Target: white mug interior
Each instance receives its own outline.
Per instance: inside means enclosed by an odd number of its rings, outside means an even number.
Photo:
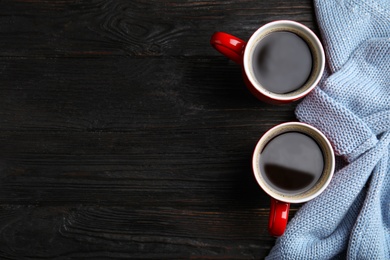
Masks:
[[[298,122],[290,122],[278,125],[272,128],[263,135],[257,144],[253,154],[252,165],[254,174],[257,181],[261,188],[270,196],[280,201],[292,203],[301,203],[312,199],[322,193],[329,184],[334,172],[335,164],[335,159],[333,150],[331,145],[327,138],[317,129],[307,124]],[[303,192],[294,194],[288,193],[283,193],[282,191],[275,189],[270,185],[267,182],[260,169],[260,160],[261,152],[270,140],[279,135],[288,132],[299,132],[307,135],[314,139],[321,149],[324,161],[324,168],[321,176],[315,185],[308,190]]]
[[[256,89],[258,91],[264,95],[274,100],[285,101],[296,100],[308,94],[318,83],[322,76],[325,65],[325,54],[321,43],[316,35],[307,27],[297,22],[286,20],[281,20],[268,23],[258,29],[250,38],[245,48],[243,61],[245,73],[250,82]],[[309,78],[303,86],[294,91],[283,94],[274,93],[264,88],[256,78],[253,69],[252,62],[254,50],[258,44],[264,37],[273,32],[277,32],[278,31],[288,31],[294,33],[303,39],[308,45],[312,55],[313,63],[311,72]]]

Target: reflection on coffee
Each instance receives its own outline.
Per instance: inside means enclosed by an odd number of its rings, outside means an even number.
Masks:
[[[305,134],[298,132],[286,132],[275,137],[268,142],[260,154],[260,169],[266,182],[274,189],[283,193],[291,194],[295,194],[307,191],[313,187],[321,176],[324,168],[324,160],[322,150],[315,140]]]
[[[285,31],[277,31],[269,34],[260,40],[253,53],[252,59],[252,63],[254,75],[259,83],[266,89],[274,93],[281,94],[285,94],[296,90],[303,86],[309,78],[312,68],[312,55],[308,44],[299,36],[291,32]]]

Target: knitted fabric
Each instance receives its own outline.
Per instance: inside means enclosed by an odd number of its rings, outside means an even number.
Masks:
[[[327,65],[326,72],[319,85],[297,106],[296,113],[298,119],[319,128],[330,140],[337,155],[345,159],[337,161],[336,171],[330,184],[324,192],[316,198],[302,206],[288,225],[284,235],[278,238],[267,259],[390,259],[390,161],[389,157],[390,129],[390,0],[315,0],[316,15],[327,57]]]

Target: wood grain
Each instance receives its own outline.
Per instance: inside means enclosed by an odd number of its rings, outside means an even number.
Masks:
[[[265,104],[253,98],[243,84],[240,68],[208,46],[213,31],[226,31],[246,39],[262,24],[276,19],[290,19],[304,23],[316,32],[312,3],[308,0],[238,1],[158,0],[114,1],[106,0],[76,1],[8,0],[0,3],[0,259],[260,259],[265,257],[276,240],[267,233],[269,198],[257,185],[252,175],[250,160],[256,142],[265,131],[278,123],[295,120],[294,111],[296,104],[277,106]],[[294,205],[290,218],[301,205]]]
[[[142,258],[165,259],[202,258],[259,259],[267,253],[274,239],[266,234],[266,222],[268,211],[259,209],[250,211],[234,210],[226,210],[222,212],[218,209],[206,211],[198,209],[176,209],[168,207],[142,208],[134,209],[127,207],[100,207],[81,206],[74,208],[65,207],[9,206],[2,206],[0,210],[0,219],[7,224],[3,226],[1,234],[2,248],[0,255],[1,259],[16,259],[15,254],[20,256],[29,255],[33,250],[35,258],[54,259],[105,259]]]
[[[262,103],[251,96],[244,85],[239,67],[223,58],[202,58],[191,57],[178,59],[168,58],[152,58],[146,59],[124,58],[46,59],[26,58],[0,59],[0,67],[3,71],[0,75],[0,80],[7,83],[0,85],[1,94],[0,99],[0,129],[11,131],[19,130],[86,131],[128,131],[157,130],[161,128],[199,128],[229,127],[233,125],[261,126],[263,130],[276,123],[291,118],[292,105],[278,107]]]
[[[312,3],[308,0],[301,0],[289,1],[284,0],[262,1],[243,0],[237,1],[163,0],[143,0],[127,1],[123,0],[63,1],[19,0],[21,1],[5,1],[0,12],[2,41],[0,43],[0,56],[80,57],[91,56],[137,56],[142,57],[159,56],[218,56],[218,54],[208,46],[210,35],[215,31],[226,31],[247,40],[251,34],[263,24],[274,20],[285,19],[297,20],[314,29]]]

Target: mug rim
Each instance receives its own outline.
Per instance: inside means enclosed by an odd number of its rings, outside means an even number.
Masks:
[[[256,90],[266,97],[276,101],[286,102],[287,101],[294,101],[299,99],[305,96],[317,85],[321,78],[323,74],[325,66],[325,55],[323,47],[320,41],[314,32],[304,25],[298,22],[293,21],[289,20],[276,20],[268,23],[262,26],[254,32],[248,41],[245,47],[243,61],[243,66],[245,74],[249,81]],[[255,48],[253,47],[257,44],[259,36],[260,36],[265,32],[272,30],[273,27],[281,27],[284,26],[293,27],[307,35],[312,40],[314,47],[318,52],[319,66],[318,74],[315,79],[310,86],[303,91],[298,91],[302,88],[297,89],[297,94],[293,95],[289,93],[284,94],[280,94],[272,92],[263,87],[257,80],[251,72],[252,65],[251,62],[251,56]]]
[[[335,167],[335,157],[333,149],[330,142],[322,132],[316,128],[308,124],[300,122],[289,122],[285,123],[279,124],[270,129],[261,137],[257,143],[253,153],[252,160],[252,167],[256,180],[258,184],[268,195],[277,200],[289,203],[302,203],[310,200],[316,197],[322,193],[326,188],[329,184],[333,176]],[[323,147],[321,147],[322,153],[327,152],[327,157],[329,161],[326,166],[328,171],[326,173],[326,179],[322,183],[320,187],[316,189],[314,188],[318,183],[308,191],[315,190],[312,192],[304,192],[305,196],[300,195],[299,196],[288,194],[283,195],[283,192],[275,192],[265,181],[262,176],[259,165],[259,157],[262,150],[265,146],[274,136],[275,132],[278,132],[281,128],[288,129],[291,127],[299,127],[309,129],[309,131],[314,131],[316,135],[320,137],[323,144],[325,144],[327,151],[323,151]],[[293,130],[287,130],[287,131],[279,133],[280,134],[291,131]],[[313,136],[309,136],[317,141]]]

